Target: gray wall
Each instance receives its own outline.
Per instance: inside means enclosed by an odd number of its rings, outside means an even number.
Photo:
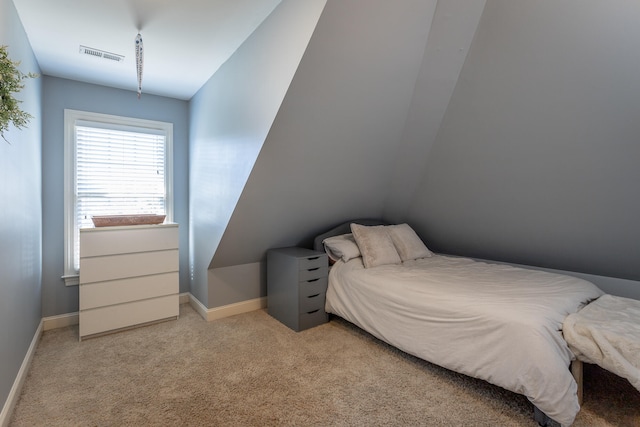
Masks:
[[[412,201],[416,189],[423,175],[425,162],[435,140],[477,28],[486,0],[449,0],[438,2],[432,22],[418,77],[412,97],[412,103],[404,127],[394,166],[390,189],[385,202],[383,215],[389,222],[402,222]]]
[[[34,116],[24,130],[11,129],[4,133],[10,144],[0,139],[0,411],[3,407],[41,319],[41,221],[42,217],[41,194],[41,125],[42,79],[27,79],[24,89],[16,96],[23,101],[20,108]],[[7,45],[11,60],[22,61],[19,69],[25,73],[40,72],[12,1],[0,0],[0,45]]]
[[[42,281],[43,317],[74,312],[78,311],[78,286],[66,286],[61,278],[64,270],[64,208],[63,204],[64,194],[64,109],[71,109],[169,122],[173,123],[174,165],[174,221],[180,224],[180,292],[189,292],[188,265],[188,103],[185,101],[145,94],[138,100],[135,92],[78,82],[45,75],[43,90],[44,107],[43,120],[43,162],[42,166],[43,180],[43,277]]]
[[[207,306],[223,305],[215,291],[209,296],[208,269],[221,238],[272,123],[324,5],[326,0],[304,1],[284,0],[268,18],[215,74],[190,101],[190,170],[191,254],[192,294]]]
[[[405,218],[416,227],[431,248],[437,251],[634,280],[639,280],[640,238],[640,200],[637,189],[640,178],[640,98],[638,41],[640,37],[640,3],[621,0],[604,2],[595,0],[539,1],[488,0],[479,26],[436,140],[423,168],[424,172]]]
[[[485,1],[412,2],[338,1],[329,0],[212,260],[212,269],[227,269],[221,280],[236,300],[256,298],[264,293],[264,286],[230,281],[227,271],[247,266],[242,273],[255,272],[268,247],[308,244],[315,233],[348,218],[382,216],[393,222],[410,222],[433,250],[442,252],[595,275],[598,284],[618,294],[637,297],[639,246],[640,229],[636,223],[640,208],[634,189],[640,179],[638,136],[640,132],[640,85],[636,84],[640,60],[637,53],[639,3],[622,1]]]
[[[324,10],[302,60],[223,236],[212,263],[216,268],[260,262],[269,248],[310,242],[313,233],[336,222],[355,216],[378,216],[382,214],[393,164],[424,51],[435,2],[415,1],[391,2],[386,1],[328,0]],[[259,297],[264,290],[257,284],[236,283],[246,287],[233,295],[237,298],[248,299]]]

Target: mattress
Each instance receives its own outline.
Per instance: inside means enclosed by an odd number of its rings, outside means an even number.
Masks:
[[[464,258],[436,255],[427,258],[404,262],[400,265],[386,265],[365,269],[361,257],[345,262],[339,261],[331,268],[326,296],[326,311],[338,315],[397,348],[435,364],[491,383],[525,396],[545,414],[563,425],[571,425],[579,410],[576,382],[568,369],[573,355],[562,335],[562,324],[565,318],[601,295],[602,291],[590,282],[575,277],[499,264],[491,264]]]

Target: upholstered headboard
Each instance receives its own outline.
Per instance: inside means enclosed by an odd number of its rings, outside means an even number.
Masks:
[[[377,219],[354,219],[356,220],[351,220],[338,225],[331,229],[315,237],[313,246],[315,250],[320,251],[325,251],[322,243],[324,239],[334,236],[344,234],[351,233],[350,224],[355,223],[362,225],[370,226],[375,225],[390,225],[385,221]]]

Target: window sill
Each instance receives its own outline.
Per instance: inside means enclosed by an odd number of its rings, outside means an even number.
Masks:
[[[68,275],[62,276],[62,278],[65,282],[65,286],[78,286],[79,284],[79,274],[75,274],[73,275]]]

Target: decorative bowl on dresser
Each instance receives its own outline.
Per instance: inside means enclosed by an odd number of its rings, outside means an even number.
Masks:
[[[132,225],[151,225],[160,224],[165,221],[166,215],[146,214],[136,214],[132,215],[110,215],[92,216],[92,221],[95,227],[119,226]]]

